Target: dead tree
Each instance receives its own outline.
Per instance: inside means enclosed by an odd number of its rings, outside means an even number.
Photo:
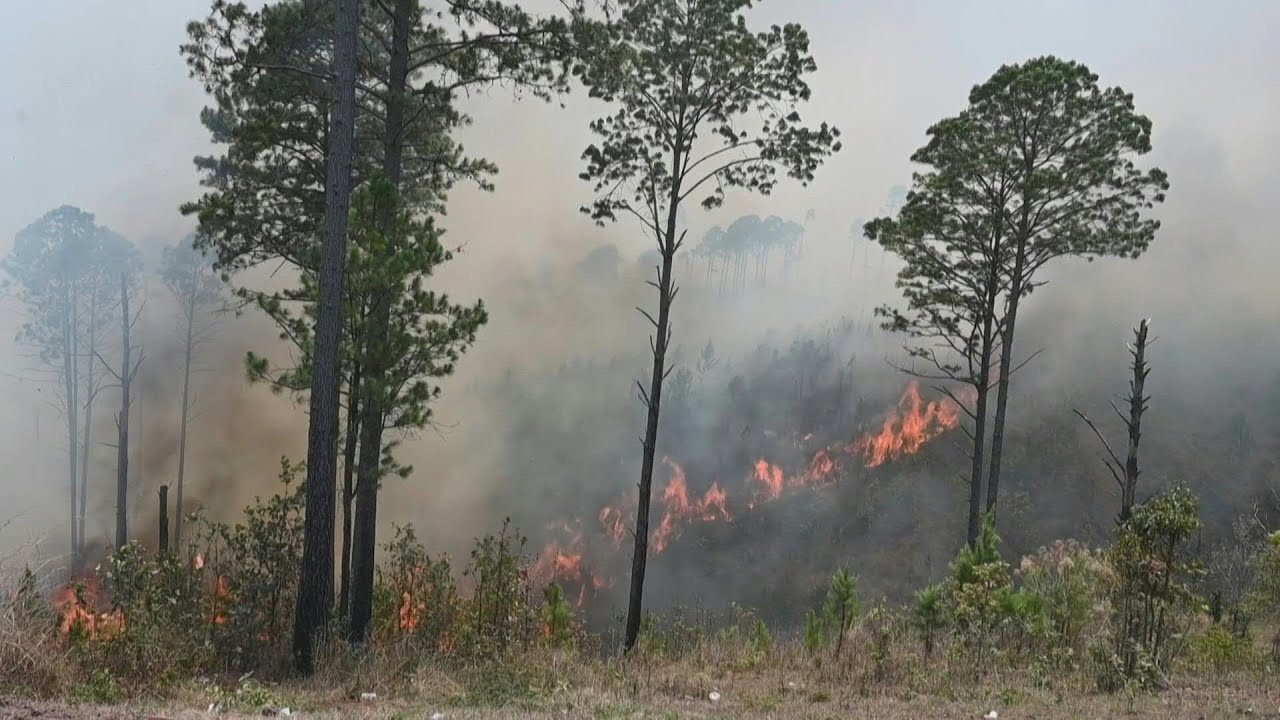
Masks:
[[[120,548],[128,543],[127,514],[129,427],[129,412],[132,401],[132,384],[136,376],[143,358],[139,356],[136,361],[132,359],[131,331],[140,316],[140,311],[131,317],[129,299],[129,273],[122,273],[120,279],[122,334],[121,359],[119,368],[115,369],[98,354],[98,359],[110,374],[114,376],[121,390],[121,408],[115,419],[118,431],[117,450],[117,475],[115,548]]]
[[[1103,459],[1104,463],[1111,472],[1121,491],[1121,509],[1117,521],[1123,523],[1128,520],[1135,502],[1137,482],[1140,472],[1138,460],[1142,416],[1148,408],[1150,396],[1145,394],[1145,383],[1150,370],[1146,355],[1147,348],[1154,342],[1155,338],[1149,338],[1149,319],[1143,319],[1134,330],[1135,340],[1129,348],[1132,359],[1128,397],[1118,398],[1128,404],[1127,416],[1113,400],[1112,408],[1127,428],[1128,444],[1126,459],[1122,462],[1095,424],[1083,413],[1077,409],[1073,412],[1083,419],[1101,442],[1107,454]]]

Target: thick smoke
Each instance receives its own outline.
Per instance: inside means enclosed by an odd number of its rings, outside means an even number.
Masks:
[[[1152,156],[1173,182],[1153,249],[1137,261],[1060,262],[1028,303],[1020,325],[1017,355],[1044,350],[1014,381],[1001,526],[1014,554],[1064,535],[1103,541],[1117,503],[1095,439],[1070,411],[1079,407],[1120,440],[1107,401],[1125,390],[1128,330],[1142,317],[1153,318],[1152,407],[1144,436],[1142,496],[1171,481],[1187,481],[1202,494],[1210,539],[1268,493],[1280,430],[1274,310],[1280,303],[1273,275],[1277,138],[1280,100],[1266,89],[1280,53],[1260,29],[1277,25],[1276,8],[1261,5],[1228,13],[1183,9],[1158,18],[1111,8],[1107,27],[1083,21],[1087,8],[904,8],[852,9],[846,3],[764,3],[760,21],[798,20],[810,29],[819,66],[806,119],[837,123],[848,142],[808,189],[785,185],[772,197],[735,196],[714,214],[690,207],[684,220],[693,244],[710,227],[752,212],[806,222],[802,259],[784,272],[776,254],[765,281],[726,295],[697,259],[679,265],[674,361],[659,448],[686,468],[692,494],[718,482],[743,504],[752,463],[761,457],[797,470],[823,442],[846,441],[879,423],[907,382],[885,360],[900,359],[900,341],[873,328],[872,308],[894,300],[895,261],[849,235],[853,219],[881,213],[890,188],[910,182],[909,158],[929,124],[962,108],[966,91],[1001,64],[1049,51],[1086,62],[1106,83],[1125,86],[1155,125]],[[497,161],[496,193],[459,189],[449,206],[446,242],[462,250],[438,280],[457,299],[483,298],[493,317],[435,408],[438,426],[404,442],[400,455],[417,470],[409,480],[388,479],[380,515],[385,538],[392,523],[413,522],[431,549],[463,557],[472,540],[512,516],[538,550],[552,521],[581,517],[590,561],[616,578],[595,606],[603,617],[620,605],[628,547],[615,552],[598,529],[595,511],[635,491],[643,420],[633,381],[648,377],[647,325],[634,306],[653,307],[648,243],[628,223],[597,229],[575,210],[590,199],[587,184],[576,181],[588,120],[602,109],[578,95],[562,108],[495,94],[474,100],[468,149]],[[964,489],[958,432],[938,439],[916,457],[853,473],[838,485],[798,493],[727,523],[692,524],[651,565],[649,597],[655,605],[751,603],[791,618],[834,568],[845,564],[861,574],[866,593],[895,597],[940,573],[963,537]],[[251,315],[226,319],[202,354],[189,468],[191,502],[226,520],[255,495],[273,493],[279,456],[303,459],[304,408],[244,382],[244,351],[286,352],[265,320]],[[43,191],[15,190],[0,223],[7,238],[49,206],[75,201],[129,236],[177,239],[190,228],[173,208],[198,193],[187,157],[203,150],[199,90],[180,76],[179,25],[156,29],[155,63],[166,67],[161,101],[148,118],[169,128],[143,168],[97,167],[95,186],[52,175]],[[58,421],[29,381],[30,358],[6,352],[11,392],[3,451],[12,471],[0,484],[0,505],[20,518],[0,535],[0,548],[44,538],[53,553],[62,534],[63,460]],[[139,537],[153,536],[155,487],[174,476],[182,356],[162,286],[152,280],[135,440],[132,515]],[[102,538],[110,526],[112,453],[95,449],[94,502]],[[1003,33],[977,51],[956,39],[996,24],[1037,31]],[[57,147],[29,112],[22,123],[24,141]],[[116,399],[107,392],[95,435],[108,439]],[[0,333],[16,333],[21,309],[7,302]],[[206,3],[190,0],[180,18],[202,15]],[[797,447],[793,438],[811,433],[814,445]],[[709,343],[718,362],[702,360]]]

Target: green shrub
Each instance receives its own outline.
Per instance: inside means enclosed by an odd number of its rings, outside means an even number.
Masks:
[[[835,655],[839,657],[845,638],[859,615],[860,603],[857,592],[857,577],[848,570],[842,568],[833,575],[824,607],[825,627],[836,636]]]
[[[378,568],[378,582],[375,589],[374,625],[378,637],[387,640],[398,638],[408,639],[420,650],[430,653],[448,652],[453,647],[456,635],[460,602],[447,556],[430,557],[411,526],[395,526],[393,539],[384,545],[386,560]]]
[[[932,656],[938,634],[945,629],[947,620],[944,605],[943,587],[935,583],[927,586],[916,593],[915,600],[912,610],[911,623],[924,645],[926,656]]]
[[[1198,603],[1192,584],[1204,573],[1202,565],[1189,554],[1188,542],[1200,529],[1197,497],[1186,488],[1179,486],[1161,494],[1134,509],[1130,518],[1116,529],[1116,541],[1106,556],[1117,578],[1114,590],[1111,652],[1116,660],[1110,664],[1124,681],[1146,687],[1163,684],[1173,661],[1182,648],[1184,627],[1191,612]],[[1106,685],[1116,688],[1117,682],[1107,680]]]
[[[532,598],[527,559],[523,556],[526,539],[511,527],[508,517],[497,535],[490,534],[479,540],[470,555],[470,564],[463,574],[474,581],[474,592],[465,609],[460,629],[461,651],[476,657],[494,659],[502,657],[517,649],[528,649],[538,636],[538,610]]]
[[[258,498],[244,510],[243,521],[232,526],[196,518],[197,542],[203,544],[201,555],[205,574],[214,588],[208,612],[215,620],[213,642],[219,656],[228,667],[240,671],[278,670],[288,666],[290,637],[297,596],[298,572],[302,559],[304,488],[298,478],[306,469],[282,456],[278,478],[283,486],[281,491],[264,501]]]
[[[1247,638],[1241,638],[1228,627],[1214,623],[1204,630],[1191,636],[1188,649],[1188,661],[1196,668],[1207,669],[1219,672],[1252,668],[1256,666],[1260,659],[1252,641]]]
[[[1280,621],[1280,530],[1268,534],[1265,542],[1252,560],[1258,582],[1247,602],[1250,611],[1273,622]],[[1280,661],[1280,627],[1272,638],[1272,654],[1275,661]]]
[[[828,638],[828,633],[826,625],[825,614],[809,610],[804,617],[803,644],[807,652],[812,655],[816,655],[826,647]]]
[[[543,638],[550,646],[561,649],[571,649],[574,643],[573,611],[559,583],[552,583],[544,589],[544,603],[542,612],[543,620]]]
[[[1017,574],[1023,588],[1039,598],[1054,642],[1079,653],[1084,649],[1087,637],[1103,632],[1109,609],[1109,595],[1114,577],[1103,553],[1093,551],[1073,540],[1060,540],[1022,559]]]
[[[107,671],[117,680],[133,686],[166,687],[212,665],[214,661],[210,644],[211,618],[203,613],[209,596],[201,572],[173,555],[150,556],[135,542],[115,551],[106,562],[102,573],[111,602],[111,611],[120,618],[108,632],[106,622],[99,620],[97,636],[78,638],[78,652],[85,665]]]

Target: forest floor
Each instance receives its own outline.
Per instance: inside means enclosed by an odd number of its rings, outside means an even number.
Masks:
[[[801,688],[764,690],[744,676],[741,686],[730,679],[714,702],[710,697],[674,696],[659,692],[628,692],[587,686],[563,690],[548,697],[519,699],[501,706],[470,706],[456,699],[433,702],[424,698],[398,698],[363,702],[337,699],[304,686],[277,688],[281,701],[296,700],[298,706],[287,710],[289,717],[368,720],[387,718],[450,720],[491,720],[588,718],[595,720],[694,718],[812,718],[865,718],[878,720],[979,719],[996,710],[1000,720],[1027,718],[1050,720],[1085,718],[1259,718],[1280,719],[1280,685],[1235,677],[1156,693],[1062,695],[1048,691],[982,689],[954,698],[917,695],[912,697],[862,696],[852,692],[835,695]],[[0,720],[126,720],[191,720],[215,717],[233,719],[285,715],[279,708],[270,707],[253,712],[212,712],[195,698],[115,705],[69,704],[0,697]]]

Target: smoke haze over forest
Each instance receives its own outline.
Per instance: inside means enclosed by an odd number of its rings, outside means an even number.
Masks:
[[[963,108],[968,90],[1001,65],[1048,53],[1082,61],[1108,86],[1123,86],[1154,125],[1149,163],[1167,170],[1172,185],[1153,247],[1140,259],[1058,262],[1027,304],[1015,356],[1044,351],[1014,379],[1007,477],[1012,488],[1010,538],[1020,550],[1071,533],[1089,539],[1114,513],[1114,492],[1094,439],[1070,411],[1078,407],[1119,434],[1107,402],[1125,387],[1129,328],[1149,316],[1155,333],[1142,496],[1169,479],[1186,480],[1202,494],[1208,534],[1217,536],[1275,484],[1280,445],[1280,336],[1275,333],[1280,181],[1280,94],[1274,91],[1280,6],[1265,1],[1030,4],[798,0],[764,4],[758,22],[798,21],[809,30],[818,66],[805,119],[837,124],[846,144],[807,188],[784,183],[773,196],[734,195],[718,210],[685,209],[688,263],[678,261],[674,340],[676,365],[688,371],[687,403],[664,414],[660,450],[681,463],[699,494],[715,481],[738,492],[758,453],[791,453],[778,461],[803,464],[808,453],[784,450],[784,435],[826,432],[846,440],[877,425],[908,382],[886,362],[902,362],[899,339],[870,328],[875,305],[900,301],[892,285],[896,261],[850,231],[855,220],[883,214],[892,187],[910,185],[910,157],[930,124]],[[547,522],[576,515],[594,523],[594,509],[635,487],[644,419],[633,385],[648,372],[646,324],[634,307],[652,305],[650,248],[630,222],[597,228],[577,209],[591,200],[589,184],[578,180],[589,121],[601,111],[578,89],[559,107],[498,89],[474,99],[464,145],[499,166],[494,193],[460,187],[449,200],[444,244],[462,251],[438,275],[440,286],[461,302],[483,298],[491,318],[434,409],[440,428],[405,440],[400,455],[417,470],[410,478],[386,480],[381,524],[413,522],[430,549],[458,554],[509,514],[538,546]],[[191,157],[212,152],[198,115],[207,99],[177,55],[187,21],[205,16],[208,0],[60,1],[13,7],[0,33],[0,252],[7,253],[15,234],[50,208],[72,203],[139,245],[150,264],[194,226],[176,208],[201,192]],[[740,598],[753,577],[719,553],[731,541],[763,573],[814,547],[814,583],[841,562],[860,570],[873,592],[889,593],[938,571],[962,541],[963,457],[943,438],[915,460],[853,476],[847,486],[799,498],[731,529],[690,529],[654,566],[656,600]],[[188,498],[228,519],[256,494],[271,494],[279,456],[305,457],[306,408],[245,381],[244,352],[286,353],[265,317],[225,317],[199,359]],[[7,296],[0,307],[0,459],[1,549],[38,546],[45,557],[62,550],[65,438],[29,352],[11,342],[24,319],[21,304]],[[152,277],[142,329],[144,360],[135,429],[134,523],[150,529],[156,488],[174,475],[181,368],[167,290]],[[787,269],[775,255],[766,278],[730,295],[689,252],[706,231],[746,214],[773,215],[804,224],[803,255]],[[104,520],[89,536],[107,538],[114,450],[96,448],[89,504]],[[901,569],[886,561],[903,528],[938,523],[911,551],[918,567]],[[619,251],[616,270],[582,261],[609,244]],[[710,341],[720,364],[701,369],[698,358]],[[104,411],[94,432],[110,436],[112,418]]]

